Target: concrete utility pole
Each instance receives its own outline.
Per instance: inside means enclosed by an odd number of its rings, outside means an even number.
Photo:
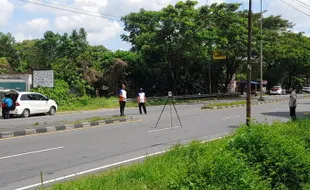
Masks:
[[[251,117],[251,66],[251,50],[252,32],[252,0],[249,0],[249,4],[248,21],[248,39],[247,64],[247,89],[246,108],[246,123],[248,127],[250,125]]]
[[[261,34],[260,49],[260,99],[258,100],[263,101],[264,101],[263,94],[263,41],[262,36],[263,38],[263,31],[262,27],[263,21],[263,4],[262,0],[260,0],[260,10],[261,14],[260,29]]]

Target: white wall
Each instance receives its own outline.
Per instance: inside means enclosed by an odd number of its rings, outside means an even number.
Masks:
[[[26,82],[26,91],[30,91],[32,86],[32,74],[1,74],[0,77],[3,78],[20,78]]]

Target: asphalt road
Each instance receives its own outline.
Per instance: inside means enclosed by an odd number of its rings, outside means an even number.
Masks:
[[[42,115],[38,116],[34,116],[27,118],[13,118],[9,120],[0,119],[0,132],[11,131],[23,130],[25,128],[29,128],[44,126],[51,126],[64,124],[64,122],[70,122],[83,119],[95,117],[102,117],[114,115],[119,115],[119,109],[99,109],[101,110],[87,111],[82,111],[69,114],[65,114],[59,113],[54,116]],[[126,114],[134,116],[139,115],[138,108],[126,108]],[[245,95],[239,99],[235,99],[217,100],[206,101],[205,103],[218,102],[231,102],[245,99]],[[266,100],[271,100],[276,99],[287,98],[289,95],[281,95],[279,96],[265,96]],[[163,106],[156,106],[152,108],[156,112],[160,111]],[[190,106],[197,105],[202,106],[202,104],[186,104]],[[254,97],[253,100],[254,102],[259,97]],[[298,95],[300,97],[304,95]],[[188,109],[188,107],[185,108]]]
[[[183,127],[178,127],[179,124],[172,109],[172,122],[173,129],[171,129],[170,111],[169,107],[164,111],[157,128],[154,128],[161,110],[163,106],[151,107],[148,108],[148,115],[138,115],[136,109],[128,109],[126,114],[142,120],[134,123],[121,124],[105,127],[98,127],[48,134],[9,139],[0,140],[0,189],[31,189],[32,185],[40,182],[40,172],[43,172],[44,181],[56,179],[62,179],[63,176],[72,175],[80,172],[85,173],[93,172],[104,169],[112,164],[117,162],[124,163],[138,157],[168,149],[172,145],[178,143],[184,143],[194,139],[206,140],[220,137],[231,132],[236,129],[239,124],[245,122],[245,108],[232,108],[220,110],[201,110],[201,104],[194,104],[190,105],[177,105],[177,110],[180,116]],[[273,103],[268,104],[253,106],[252,113],[253,118],[259,121],[288,120],[288,103]],[[309,109],[309,100],[299,100],[297,112],[299,116],[303,116]],[[95,112],[86,112],[92,116],[95,114],[103,114]],[[118,112],[118,110],[109,110],[109,113]]]

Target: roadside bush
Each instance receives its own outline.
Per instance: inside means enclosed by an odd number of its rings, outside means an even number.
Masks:
[[[267,184],[261,181],[259,175],[254,172],[241,160],[228,151],[225,151],[226,141],[219,141],[206,144],[202,144],[197,142],[193,142],[188,147],[177,146],[167,153],[167,154],[146,159],[144,163],[140,163],[127,167],[119,169],[98,175],[94,175],[74,182],[70,182],[56,185],[53,189],[61,190],[68,189],[107,189],[130,190],[150,189],[171,190],[202,190],[200,189],[209,190],[265,190],[269,189]]]
[[[271,184],[272,189],[302,189],[304,184],[309,183],[310,179],[310,161],[309,150],[307,150],[307,142],[309,139],[304,137],[304,134],[309,134],[309,121],[305,123],[305,121],[301,121],[296,123],[275,123],[271,126],[267,124],[257,124],[247,128],[243,128],[237,132],[233,139],[230,142],[228,149],[234,152],[239,158],[244,160],[257,172],[262,176],[262,178]]]
[[[292,189],[299,190],[306,190],[310,189],[310,158],[309,154],[310,130],[310,120],[300,120],[296,122],[265,124],[255,124],[250,127],[243,127],[237,130],[233,136],[207,143],[193,142],[186,146],[177,145],[170,151],[160,156],[148,158],[142,163],[138,163],[127,167],[123,167],[100,174],[91,176],[73,181],[56,185],[51,188],[54,190],[77,189],[103,189],[134,190],[146,189],[175,190],[265,190],[273,189],[278,190]]]
[[[41,93],[51,99],[55,100],[59,106],[62,106],[68,104],[70,99],[69,92],[70,91],[69,86],[65,81],[56,79],[55,81],[54,88],[47,88],[43,87],[33,88],[32,91]]]

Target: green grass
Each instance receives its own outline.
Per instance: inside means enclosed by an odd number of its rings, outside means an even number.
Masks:
[[[223,107],[237,105],[242,105],[246,104],[246,101],[244,100],[240,100],[242,101],[227,102],[217,103],[213,103],[207,104],[201,108],[203,109],[207,109],[210,108],[208,109],[212,108],[210,109],[217,107]]]
[[[95,98],[84,97],[80,98],[76,98],[62,105],[59,105],[59,112],[77,111],[86,110],[92,110],[104,108],[117,108],[119,107],[119,103],[117,98]],[[195,99],[177,100],[173,100],[175,104],[189,103],[193,103],[202,102],[210,100],[211,99],[202,98],[200,99]],[[151,99],[145,103],[148,106],[164,105],[166,101],[166,99]],[[138,105],[136,101],[129,101],[126,103],[126,107],[138,107]]]
[[[250,127],[241,127],[232,135],[219,140],[207,143],[193,142],[185,146],[177,145],[173,147],[171,151],[159,156],[147,158],[144,162],[134,164],[129,166],[112,169],[103,173],[95,174],[68,182],[56,184],[50,188],[53,190],[69,190],[73,189],[78,190],[140,190],[144,189],[157,190],[247,190],[296,189],[305,190],[310,188],[310,120],[300,120],[296,122],[280,123],[276,122],[271,125],[263,123],[261,124],[254,124]]]
[[[87,122],[92,122],[99,121],[108,120],[112,119],[125,118],[125,116],[112,116],[108,117],[98,117],[86,118],[81,120],[77,120],[73,122],[65,122],[68,124],[77,124]]]

